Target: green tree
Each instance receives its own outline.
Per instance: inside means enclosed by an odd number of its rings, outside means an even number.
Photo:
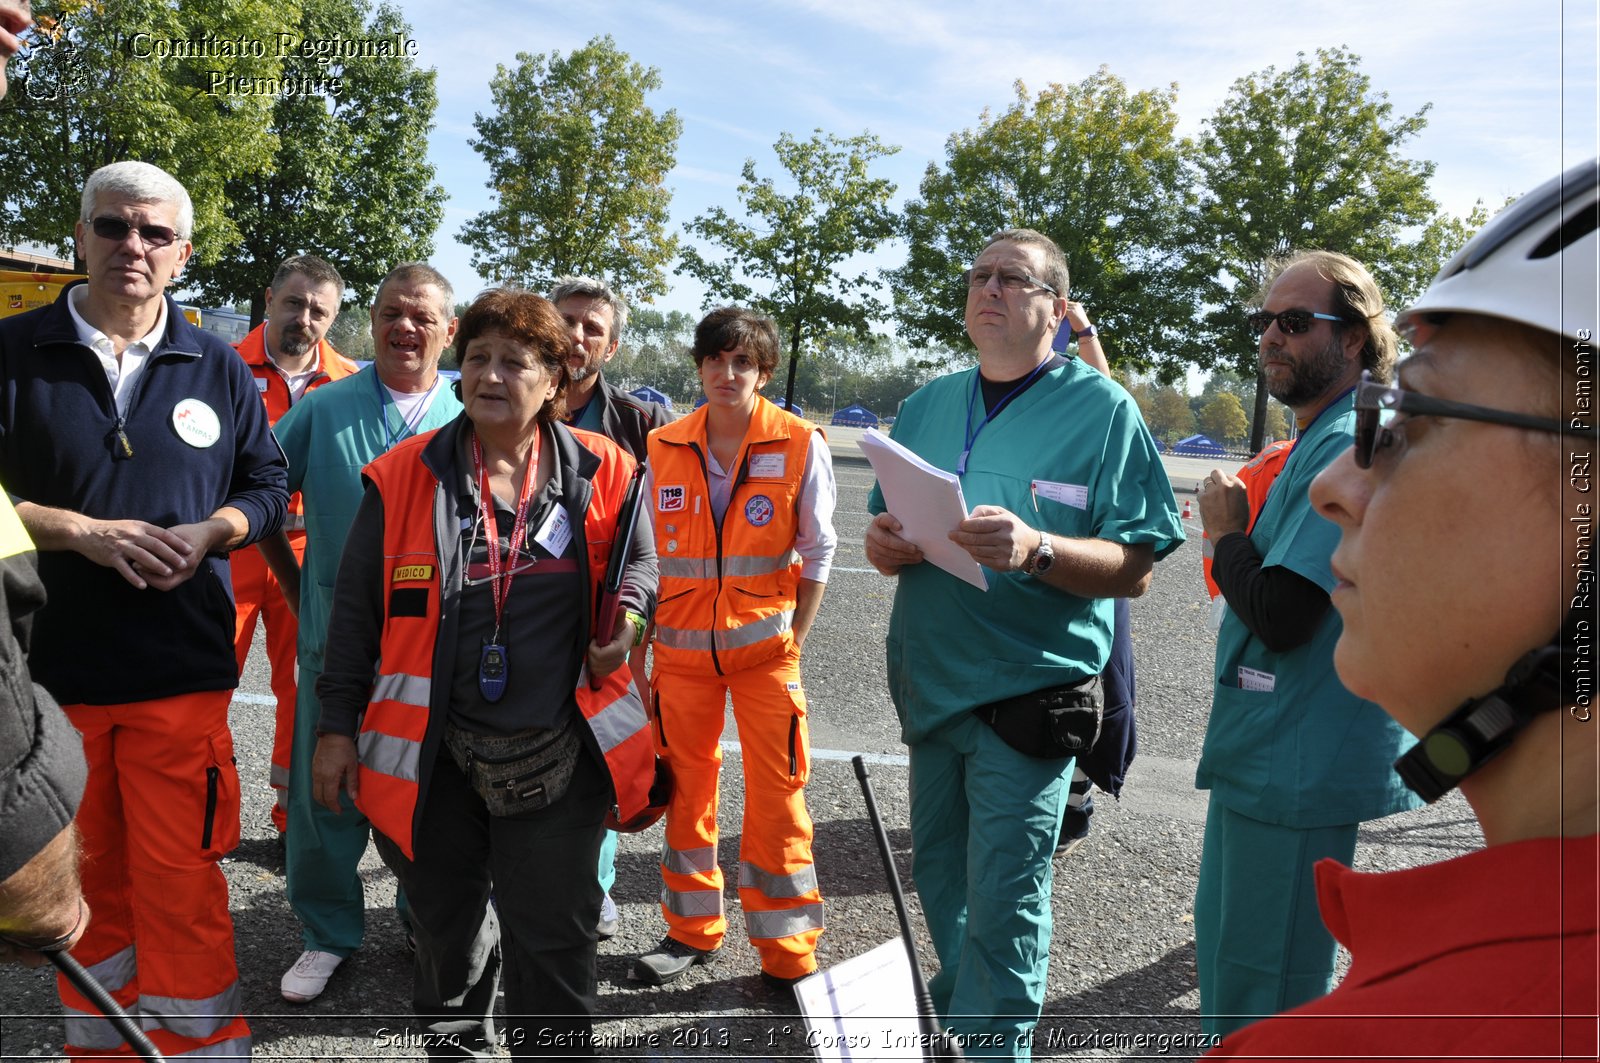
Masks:
[[[991,234],[1007,227],[1030,227],[1050,235],[1066,253],[1071,273],[1071,297],[1084,303],[1112,364],[1155,370],[1163,381],[1179,380],[1189,363],[1208,364],[1207,348],[1194,345],[1189,331],[1199,306],[1182,244],[1185,210],[1191,199],[1184,163],[1190,145],[1176,136],[1176,88],[1134,92],[1105,68],[1074,85],[1051,84],[1034,99],[1019,81],[1013,105],[998,116],[984,110],[976,127],[949,136],[944,165],[930,164],[920,185],[920,196],[906,205],[902,231],[909,250],[905,266],[888,271],[900,333],[916,344],[930,340],[969,351],[964,328],[965,293],[958,280]]]
[[[1249,424],[1240,401],[1234,394],[1222,392],[1203,407],[1198,418],[1199,430],[1217,442],[1240,442],[1248,435]]]
[[[382,277],[397,263],[430,256],[446,196],[425,156],[436,104],[435,72],[420,69],[402,46],[396,54],[320,58],[295,49],[282,65],[285,79],[340,79],[338,94],[283,94],[274,99],[270,125],[278,145],[268,165],[235,175],[225,186],[230,215],[242,235],[240,247],[228,256],[192,269],[190,279],[212,301],[248,300],[252,326],[261,322],[264,311],[264,289],[281,261],[292,254],[313,252],[333,262],[364,308]],[[301,0],[304,6],[296,37],[307,40],[407,41],[412,30],[395,8],[383,3],[373,13],[367,0]]]
[[[871,252],[895,233],[895,217],[888,204],[897,186],[869,173],[873,161],[899,152],[868,132],[847,139],[817,131],[803,142],[784,132],[773,148],[795,191],[783,193],[771,178],[758,178],[754,159],[746,160],[737,194],[750,223],[735,218],[718,206],[687,224],[689,233],[719,248],[725,257],[712,259],[691,245],[682,252],[683,268],[708,288],[707,307],[721,301],[750,306],[772,316],[789,340],[790,364],[784,397],[792,399],[799,358],[829,329],[847,329],[864,338],[885,309],[873,293],[877,282],[868,272],[850,273],[843,268],[850,258]]]
[[[240,231],[227,210],[226,183],[237,175],[268,167],[277,143],[270,127],[272,96],[236,91],[237,79],[276,78],[282,67],[275,48],[279,33],[294,33],[302,9],[298,0],[186,0],[181,5],[154,0],[39,0],[34,11],[44,31],[15,69],[10,93],[1,108],[9,134],[0,139],[0,243],[40,243],[62,254],[70,254],[82,187],[90,172],[113,161],[140,160],[160,166],[183,182],[195,205],[195,262],[215,262],[237,243]],[[242,54],[175,59],[158,52],[159,46],[202,39],[249,41]]]
[[[1196,272],[1203,282],[1205,303],[1213,309],[1201,320],[1202,346],[1229,353],[1235,371],[1257,377],[1251,450],[1260,448],[1265,425],[1266,391],[1257,367],[1257,345],[1244,326],[1245,311],[1258,298],[1272,258],[1296,249],[1340,250],[1371,269],[1391,305],[1401,305],[1414,296],[1465,236],[1469,224],[1440,213],[1427,188],[1434,164],[1404,158],[1400,151],[1425,128],[1428,105],[1411,115],[1396,115],[1385,93],[1374,89],[1357,56],[1342,48],[1317,51],[1283,72],[1271,67],[1238,79],[1200,137],[1196,163],[1201,192],[1195,219]]]
[[[645,102],[646,93],[660,89],[659,71],[630,61],[609,36],[601,36],[567,56],[518,54],[515,70],[500,65],[490,83],[494,111],[474,117],[478,137],[469,142],[489,164],[494,205],[461,228],[460,240],[473,250],[472,266],[485,276],[543,291],[558,274],[581,273],[601,277],[638,301],[667,292],[664,268],[676,252],[677,238],[666,233],[671,194],[663,182],[674,165],[682,123],[674,110],[658,115]]]
[[[1194,434],[1195,417],[1183,392],[1172,385],[1153,386],[1145,384],[1140,386],[1133,394],[1140,407],[1147,425],[1153,436],[1165,442],[1173,442]]]
[[[630,312],[628,327],[622,338],[617,358],[606,370],[608,378],[629,389],[643,385],[655,388],[672,398],[682,408],[689,408],[703,392],[689,351],[697,319],[681,311],[664,312],[646,307],[633,307]]]
[[[1265,420],[1264,442],[1272,442],[1288,438],[1288,429],[1284,411],[1285,407],[1280,403],[1273,401],[1268,405]]]

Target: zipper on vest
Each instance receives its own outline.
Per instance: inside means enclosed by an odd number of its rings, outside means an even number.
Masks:
[[[720,664],[715,645],[715,634],[718,629],[718,619],[716,615],[716,603],[721,598],[723,581],[722,568],[722,523],[713,510],[710,514],[715,532],[716,546],[717,590],[711,601],[712,615],[708,629],[711,633],[710,653],[716,674],[721,675],[725,674]],[[704,453],[697,442],[690,441],[687,445],[697,457],[702,467],[702,481],[707,489],[705,493],[709,499],[710,488],[708,464]],[[732,503],[732,490],[730,490],[730,507]]]
[[[130,440],[125,430],[126,422],[122,414],[118,413],[115,419],[112,432],[115,440],[115,444],[112,449],[113,457],[120,460],[131,459],[134,455]]]
[[[664,750],[668,745],[664,732],[664,724],[660,707],[660,698],[658,692],[653,692],[654,713],[658,742]]]

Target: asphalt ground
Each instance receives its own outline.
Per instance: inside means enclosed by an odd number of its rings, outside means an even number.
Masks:
[[[1191,540],[1158,565],[1150,592],[1132,603],[1141,748],[1119,802],[1100,794],[1088,843],[1055,864],[1053,943],[1046,1004],[1035,1043],[1035,1058],[1188,1059],[1204,1049],[1198,1023],[1191,906],[1205,811],[1205,795],[1193,790],[1193,772],[1207,717],[1214,641],[1200,571],[1198,520],[1191,520]],[[894,585],[868,568],[861,544],[872,477],[846,431],[832,430],[840,492],[838,555],[804,665],[814,753],[807,800],[816,826],[816,861],[829,924],[817,954],[825,967],[865,952],[900,933],[850,755],[867,753],[875,792],[902,879],[911,891],[905,757],[883,678],[883,644]],[[282,860],[270,827],[267,779],[272,722],[267,666],[259,637],[231,712],[244,794],[243,841],[226,865],[246,1010],[254,1030],[256,1057],[267,1059],[421,1059],[409,1033],[410,961],[392,905],[393,879],[370,848],[362,867],[369,902],[367,943],[334,975],[321,999],[302,1007],[283,1002],[277,981],[301,950],[299,928],[285,900]],[[620,934],[599,946],[598,1034],[604,1056],[632,1059],[705,1058],[765,1060],[814,1058],[795,1005],[763,988],[732,885],[726,893],[730,930],[717,965],[698,967],[669,987],[650,989],[628,979],[632,958],[656,944],[665,930],[657,907],[659,828],[622,839],[615,890],[622,916]],[[1370,824],[1361,832],[1358,867],[1389,870],[1446,858],[1482,844],[1468,807],[1454,796],[1433,807]],[[61,1029],[49,974],[0,968],[0,1058],[52,1057],[60,1049]],[[720,865],[736,868],[742,807],[736,727],[729,716],[721,818]],[[1168,467],[1181,501],[1210,466],[1180,460]],[[913,891],[909,897],[923,968],[931,975],[935,962]]]

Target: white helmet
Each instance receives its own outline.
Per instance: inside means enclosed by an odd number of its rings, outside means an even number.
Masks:
[[[1426,292],[1396,318],[1397,327],[1403,328],[1417,315],[1439,312],[1463,312],[1503,318],[1568,337],[1592,340],[1600,327],[1597,284],[1600,250],[1600,159],[1592,159],[1545,183],[1494,217],[1442,268]]]

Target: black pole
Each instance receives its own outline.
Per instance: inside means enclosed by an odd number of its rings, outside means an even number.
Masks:
[[[64,950],[44,953],[78,991],[90,1000],[118,1030],[126,1042],[148,1063],[163,1063],[164,1057],[128,1014],[119,1006],[102,984]]]
[[[926,1063],[965,1059],[962,1049],[940,1025],[935,1007],[919,965],[909,915],[888,838],[877,808],[864,757],[857,755],[851,759],[862,790],[898,916],[902,937],[908,957],[916,1002],[923,1057]]]

